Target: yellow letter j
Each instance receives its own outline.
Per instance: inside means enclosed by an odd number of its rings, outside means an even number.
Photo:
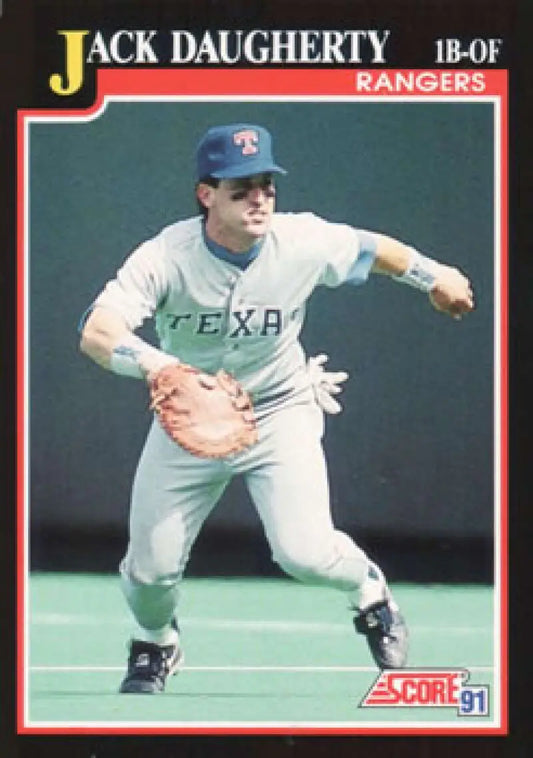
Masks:
[[[57,32],[65,37],[66,50],[65,87],[63,87],[62,76],[57,73],[51,75],[49,79],[49,84],[52,91],[58,95],[65,96],[73,94],[79,90],[83,83],[83,39],[89,32],[85,31],[72,30]]]

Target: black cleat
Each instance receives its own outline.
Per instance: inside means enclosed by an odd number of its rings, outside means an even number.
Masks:
[[[402,668],[406,666],[408,649],[408,630],[404,619],[398,609],[387,600],[383,600],[369,606],[358,614],[354,619],[354,625],[357,632],[366,636],[371,653],[378,667],[382,669],[393,668]]]
[[[130,652],[128,660],[128,671],[120,686],[119,693],[153,694],[163,692],[167,677],[176,673],[183,663],[184,657],[179,645],[160,646],[156,644],[133,639],[130,644]]]

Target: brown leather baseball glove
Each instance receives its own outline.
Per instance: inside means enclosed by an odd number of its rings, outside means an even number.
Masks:
[[[250,397],[230,374],[220,369],[213,377],[188,364],[178,363],[164,367],[150,380],[151,408],[155,410],[164,429],[175,442],[194,455],[207,458],[221,458],[249,447],[257,441],[256,421]]]

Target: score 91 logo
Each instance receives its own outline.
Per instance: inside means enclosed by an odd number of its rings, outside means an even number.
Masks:
[[[459,716],[487,716],[489,712],[489,689],[487,685],[468,685],[469,672],[465,669],[404,669],[402,670],[383,670],[361,703],[360,707],[455,707]]]

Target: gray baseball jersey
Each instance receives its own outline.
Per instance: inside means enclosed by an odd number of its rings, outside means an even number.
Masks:
[[[264,240],[258,255],[243,271],[218,257],[206,246],[201,217],[178,222],[165,228],[160,234],[142,244],[125,262],[114,280],[109,282],[95,303],[117,311],[132,330],[139,327],[145,319],[154,315],[161,349],[210,373],[222,367],[233,374],[258,402],[273,396],[293,396],[305,387],[303,351],[298,340],[305,314],[306,301],[318,285],[334,287],[346,282],[358,284],[366,280],[373,261],[375,245],[372,235],[343,224],[332,224],[310,213],[276,213],[273,217],[271,230]]]

